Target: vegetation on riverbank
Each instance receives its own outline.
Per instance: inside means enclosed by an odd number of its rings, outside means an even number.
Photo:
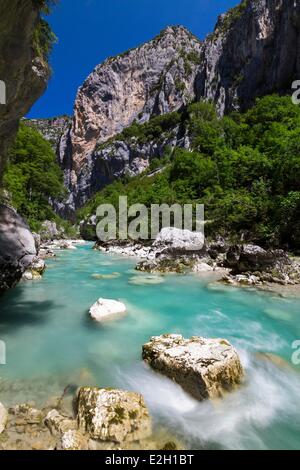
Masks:
[[[98,205],[104,203],[111,203],[117,207],[119,195],[127,195],[129,204],[142,203],[148,206],[155,203],[204,203],[206,207],[207,234],[213,236],[218,234],[238,240],[242,239],[266,246],[281,246],[296,250],[300,250],[300,108],[292,104],[290,97],[282,97],[271,95],[257,100],[255,106],[245,113],[234,113],[219,120],[213,104],[201,102],[191,105],[185,123],[186,128],[191,138],[191,151],[177,148],[172,151],[168,148],[163,160],[152,162],[152,167],[161,167],[161,171],[151,176],[149,170],[140,176],[115,182],[96,194],[88,204],[77,213],[81,219],[95,212]]]
[[[65,194],[65,189],[63,183],[63,174],[56,161],[56,156],[49,143],[34,129],[21,124],[16,140],[10,152],[9,161],[4,174],[4,185],[9,195],[11,204],[13,205],[20,215],[26,218],[32,230],[39,231],[41,224],[44,220],[51,220],[62,226],[68,231],[70,224],[62,220],[55,214],[53,209],[50,204],[50,200],[63,198]]]

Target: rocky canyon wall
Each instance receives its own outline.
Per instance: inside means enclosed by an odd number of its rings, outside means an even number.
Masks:
[[[59,214],[68,216],[81,206],[97,191],[113,180],[126,174],[137,174],[147,167],[151,158],[163,155],[165,145],[187,145],[189,140],[182,140],[184,136],[176,133],[176,129],[160,141],[148,142],[144,145],[136,145],[118,138],[121,131],[131,125],[134,121],[141,124],[156,116],[185,108],[192,101],[204,99],[213,101],[216,105],[220,115],[236,110],[245,110],[253,104],[256,97],[275,92],[290,93],[293,80],[300,79],[300,0],[243,0],[237,7],[230,10],[219,18],[214,31],[202,42],[181,26],[169,27],[150,42],[116,57],[108,59],[94,70],[79,90],[75,101],[73,121],[58,142],[58,158],[65,175],[65,184],[69,191],[68,200],[57,207]]]

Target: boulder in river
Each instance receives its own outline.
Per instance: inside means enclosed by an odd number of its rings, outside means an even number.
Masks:
[[[167,228],[163,228],[156,238],[153,244],[154,247],[164,247],[173,250],[195,251],[202,250],[205,244],[204,235],[200,232],[194,232],[187,230],[182,230],[172,227]]]
[[[247,245],[239,245],[231,246],[227,254],[225,264],[236,272],[241,273],[249,271],[258,271],[265,270],[276,265],[278,262],[286,264],[290,262],[287,253],[281,250],[266,250],[258,246],[249,244]]]
[[[35,239],[27,224],[17,213],[13,208],[3,204],[0,204],[0,292],[15,286],[20,280],[24,272],[33,261],[36,255]]]
[[[88,433],[93,438],[101,441],[120,442],[126,442],[137,441],[149,437],[152,431],[151,426],[151,419],[143,398],[140,394],[120,390],[92,388],[83,387],[79,390],[78,399],[78,422],[80,430],[84,433]]]
[[[89,312],[92,319],[98,322],[100,322],[117,318],[117,317],[126,313],[126,306],[122,303],[118,301],[110,299],[105,299],[101,298],[91,307]]]
[[[201,400],[222,397],[225,392],[232,390],[235,386],[241,382],[243,375],[243,369],[238,354],[231,344],[227,340],[221,339],[207,339],[199,337],[193,337],[187,340],[180,335],[171,334],[151,338],[150,342],[143,346],[143,358],[154,370],[163,374],[182,386],[182,388],[196,399]]]

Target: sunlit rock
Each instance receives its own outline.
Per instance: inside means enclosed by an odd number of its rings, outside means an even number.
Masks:
[[[33,280],[37,280],[41,279],[44,272],[46,268],[46,265],[44,260],[38,257],[36,257],[31,264],[27,269],[23,275],[22,278],[24,280],[29,280],[27,281]]]
[[[151,341],[143,346],[143,359],[155,370],[170,378],[181,386],[187,392],[195,398],[199,400],[222,397],[224,393],[233,389],[233,387],[241,382],[243,375],[243,369],[237,352],[229,342],[223,339],[208,339],[197,337],[186,339],[179,335],[165,335],[151,338]]]
[[[69,418],[61,415],[57,410],[53,409],[47,415],[44,422],[50,431],[52,435],[60,435],[71,430],[76,430],[77,426],[76,421]]]
[[[167,228],[163,228],[156,238],[155,243],[154,241],[153,246],[158,247],[167,247],[173,249],[183,250],[194,251],[202,250],[204,246],[204,235],[200,232],[194,232],[187,230],[182,230],[172,227]]]
[[[110,299],[103,299],[101,298],[91,307],[89,312],[92,319],[98,322],[104,321],[117,318],[117,317],[126,313],[126,306],[122,303],[118,301]]]
[[[81,388],[78,395],[78,421],[79,427],[82,432],[86,432],[94,439],[98,439],[102,441],[122,442],[127,441],[137,441],[145,438],[151,435],[151,419],[143,398],[140,394],[119,390],[91,388]]]
[[[60,444],[60,446],[61,450],[68,451],[75,451],[88,450],[88,439],[82,434],[79,431],[75,430],[70,430],[68,431],[63,433],[61,437]]]

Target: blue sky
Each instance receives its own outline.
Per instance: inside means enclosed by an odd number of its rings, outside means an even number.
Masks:
[[[59,41],[55,46],[51,58],[51,64],[53,72],[47,91],[34,106],[29,114],[31,118],[51,117],[63,114],[72,114],[73,106],[77,90],[95,66],[105,60],[108,56],[112,56],[148,41],[168,25],[176,25],[180,24],[188,28],[197,36],[202,39],[213,30],[218,15],[238,4],[240,0],[59,0],[59,4],[54,9],[48,20]]]

